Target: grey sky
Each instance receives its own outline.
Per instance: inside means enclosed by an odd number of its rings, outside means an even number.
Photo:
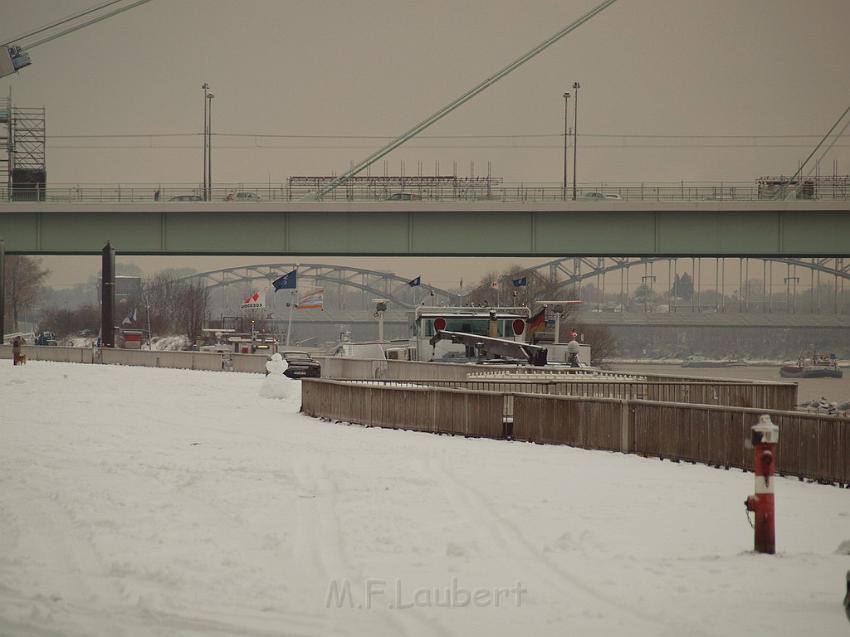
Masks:
[[[11,88],[17,105],[47,107],[49,179],[50,183],[198,183],[201,177],[202,82],[209,82],[214,93],[214,131],[258,137],[215,137],[214,180],[220,182],[281,182],[291,175],[340,173],[383,143],[379,140],[324,140],[267,138],[258,135],[394,135],[406,129],[596,5],[595,0],[466,1],[343,0],[155,0],[147,5],[32,50],[33,65],[11,78],[0,79],[0,94]],[[536,137],[415,140],[388,156],[389,174],[414,173],[433,174],[437,161],[443,174],[487,171],[508,181],[560,182],[562,172],[563,92],[580,80],[579,133],[614,137],[579,137],[578,181],[736,180],[750,182],[760,175],[792,173],[818,139],[759,136],[822,135],[850,101],[849,1],[837,0],[622,0],[430,129],[426,135],[549,135]],[[4,0],[0,5],[0,37],[10,37],[95,4],[95,0]],[[850,173],[850,143],[841,141],[820,171]],[[192,138],[67,139],[59,135],[196,133]],[[47,259],[60,285],[78,274],[73,260]],[[729,139],[623,138],[627,135],[744,136]],[[441,286],[458,277],[452,268],[436,268]],[[395,260],[397,272],[416,274],[420,264]],[[198,259],[194,266],[204,270],[219,261]],[[478,259],[478,271],[491,265]]]

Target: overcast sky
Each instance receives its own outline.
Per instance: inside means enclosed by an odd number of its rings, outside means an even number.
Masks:
[[[282,182],[289,176],[340,173],[384,143],[379,139],[349,139],[353,136],[391,137],[407,129],[595,6],[595,0],[429,0],[155,0],[138,8],[32,50],[33,65],[12,77],[0,79],[0,94],[11,88],[16,105],[47,107],[49,183],[198,183],[201,179],[202,82],[208,82],[214,93],[214,181],[253,183]],[[387,158],[388,174],[434,173],[467,175],[491,173],[508,181],[560,182],[563,169],[563,92],[579,80],[578,181],[752,181],[760,175],[791,174],[850,102],[850,1],[841,0],[622,0],[449,116]],[[2,41],[95,4],[96,0],[1,0],[0,35]],[[821,173],[850,173],[850,141],[840,141],[823,163]],[[73,260],[49,258],[54,283],[66,284],[87,268]],[[457,273],[434,266],[434,285],[452,286]],[[397,273],[416,275],[421,264],[393,259]],[[247,261],[196,259],[198,270]],[[475,269],[483,271],[492,264],[477,259]],[[64,137],[140,134],[136,137]],[[383,162],[372,173],[383,174]]]

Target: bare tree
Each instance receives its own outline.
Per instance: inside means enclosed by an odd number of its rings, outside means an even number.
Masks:
[[[569,325],[562,323],[560,333],[560,342],[569,342],[568,336],[570,331],[574,329],[578,334],[582,342],[589,344],[591,348],[592,364],[597,365],[602,364],[616,352],[617,348],[617,339],[608,327],[604,326],[576,323]]]
[[[33,309],[49,270],[42,268],[42,259],[18,255],[6,256],[5,278],[6,303],[11,312],[11,329],[17,332],[20,314]]]
[[[179,326],[192,342],[201,335],[209,298],[208,290],[199,282],[194,283],[180,283],[180,293],[181,298],[178,307],[178,318]]]
[[[92,305],[87,305],[73,309],[52,307],[44,311],[40,318],[40,326],[45,329],[54,332],[59,338],[63,338],[80,333],[81,331],[86,330],[92,334],[96,334],[100,326],[100,310],[98,306]]]
[[[505,306],[530,305],[536,300],[543,299],[554,299],[557,293],[558,281],[551,281],[536,270],[527,270],[518,265],[512,265],[501,273],[493,271],[484,275],[477,286],[466,296],[470,302],[479,305],[494,305],[498,303]],[[522,278],[526,279],[526,285],[517,286],[513,282]]]
[[[150,313],[151,332],[161,334],[172,334],[183,333],[193,340],[201,334],[210,294],[200,283],[191,284],[178,279],[171,272],[162,272],[144,281],[143,289],[145,311]]]

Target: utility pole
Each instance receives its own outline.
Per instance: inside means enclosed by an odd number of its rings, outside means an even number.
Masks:
[[[569,91],[563,94],[565,102],[564,117],[564,148],[563,171],[563,177],[562,200],[566,200],[566,196],[568,181],[568,166],[567,162],[568,158],[568,103],[570,95]]]
[[[209,90],[209,86],[205,81],[201,88],[202,88],[204,92],[203,145],[203,197],[205,201],[207,198],[208,187],[207,176],[207,161],[208,139],[208,110],[209,102],[208,98]]]
[[[574,116],[574,122],[573,133],[574,137],[573,152],[574,156],[573,165],[573,200],[577,200],[576,164],[577,166],[577,124],[578,102],[578,91],[580,87],[580,83],[576,81],[573,85],[575,95]]]

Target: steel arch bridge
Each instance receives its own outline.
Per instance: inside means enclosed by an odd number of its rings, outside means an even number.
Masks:
[[[624,258],[610,257],[591,258],[587,257],[563,257],[531,267],[526,271],[536,271],[542,273],[551,281],[561,281],[557,292],[562,293],[584,282],[605,274],[638,266],[679,260],[663,257]],[[799,267],[828,275],[836,279],[850,280],[850,259],[836,258],[772,258],[751,257],[752,260],[768,263],[777,263],[792,267]],[[693,258],[684,256],[683,260]],[[713,259],[715,257],[702,257]]]
[[[298,279],[307,279],[326,287],[337,286],[339,290],[346,288],[358,290],[362,293],[364,310],[372,298],[388,299],[394,305],[406,308],[413,308],[424,295],[432,296],[435,304],[450,305],[459,301],[458,296],[446,290],[425,284],[420,285],[418,289],[409,285],[409,280],[390,273],[359,268],[327,264],[316,264],[274,263],[242,266],[199,273],[181,277],[184,281],[201,283],[208,289],[214,289],[240,283],[252,283],[258,280],[265,280],[269,285],[283,273],[298,269]]]

